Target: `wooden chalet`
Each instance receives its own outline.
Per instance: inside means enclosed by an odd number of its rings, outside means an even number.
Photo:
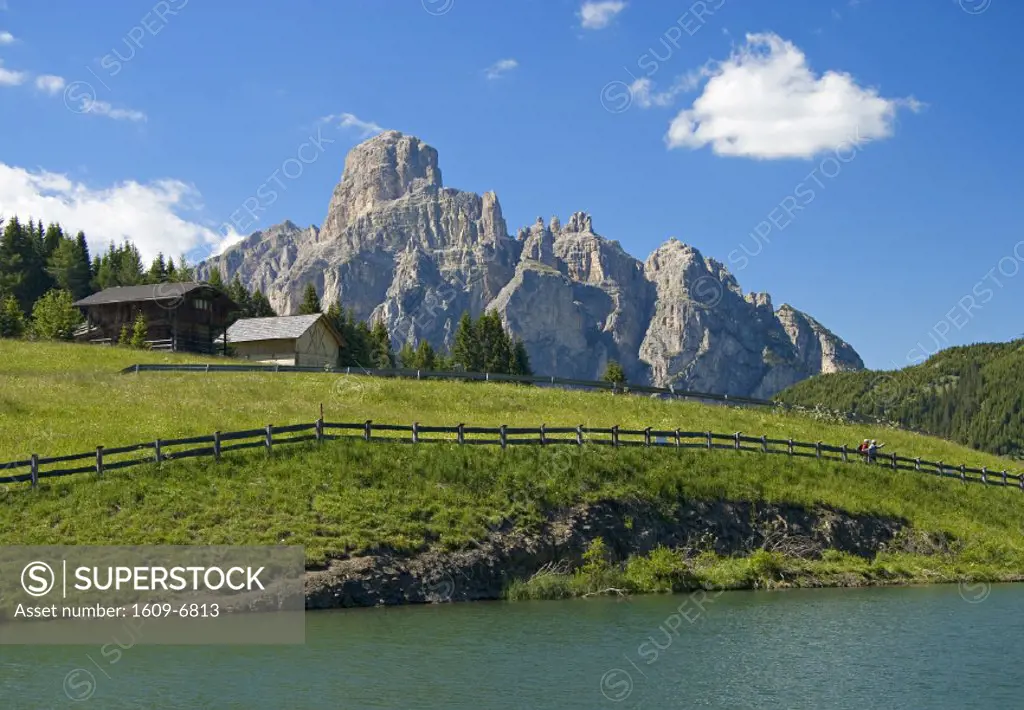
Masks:
[[[190,282],[186,283],[169,283],[109,288],[78,301],[74,305],[82,310],[87,323],[75,333],[75,340],[99,344],[116,344],[123,327],[131,330],[139,313],[143,314],[147,324],[147,342],[152,349],[210,354],[217,352],[217,339],[223,339],[231,314],[241,309],[226,294],[207,283]]]

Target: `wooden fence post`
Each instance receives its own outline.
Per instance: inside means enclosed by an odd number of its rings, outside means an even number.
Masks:
[[[269,423],[266,427],[265,440],[265,447],[267,454],[271,453],[272,449],[272,439],[273,425]]]
[[[576,442],[578,446],[583,446],[583,425],[578,425],[576,429]]]
[[[710,430],[706,432],[706,445],[708,450],[711,450],[713,446],[713,434]]]
[[[413,422],[412,427],[412,441],[414,444],[419,443],[419,426],[418,422]]]
[[[817,441],[815,445],[816,454],[816,458],[820,459],[821,457],[821,446],[822,442],[821,441]]]
[[[214,455],[215,461],[219,461],[221,456],[221,450],[220,431],[215,431],[213,435],[213,445]]]
[[[1024,474],[1019,475],[1019,486],[1022,491],[1024,491]]]
[[[789,440],[788,438],[788,454],[793,456],[794,452],[794,441],[791,437]]]
[[[960,477],[962,482],[966,482],[966,470],[965,472],[966,467],[965,464],[961,464],[960,469]]]
[[[316,420],[315,425],[315,436],[317,444],[322,444],[324,440],[324,422],[322,417]]]
[[[921,468],[921,461],[920,457],[916,457],[915,460],[915,470],[920,472]]]
[[[502,449],[507,448],[507,425],[503,424],[500,427],[500,445]]]
[[[546,445],[547,442],[546,437],[545,424],[541,423],[539,430],[539,442],[541,446]]]
[[[842,446],[842,461],[845,463],[849,462],[848,461],[848,456],[847,445],[844,443]]]
[[[893,470],[897,470],[898,467],[897,456],[894,451],[891,454],[891,466]]]
[[[648,447],[651,445],[651,427],[646,427],[644,431],[644,445]]]
[[[372,420],[366,420],[364,424],[364,441],[371,441],[372,431]]]
[[[678,449],[681,447],[681,433],[678,428],[674,430],[675,444]]]
[[[945,473],[944,472],[944,465],[942,461],[937,462],[937,471],[939,476],[944,477]]]
[[[96,470],[97,476],[103,476],[103,446],[96,446]]]
[[[39,470],[38,455],[33,453],[31,456],[31,484],[34,489],[38,484],[38,478]]]
[[[611,428],[612,432],[612,443],[613,447],[619,447],[619,435],[618,430],[620,426],[616,425]]]
[[[464,437],[464,424],[460,422],[457,426],[457,442],[459,445],[463,445],[465,440]]]
[[[159,465],[162,461],[161,445],[161,441],[159,438],[154,441],[155,458],[155,462]]]
[[[982,469],[981,480],[983,484],[987,484],[987,467],[982,466]]]
[[[734,437],[734,448],[737,450],[741,449],[740,448],[740,438],[741,432],[735,432]]]
[[[1003,484],[1005,487],[1008,483],[1007,476],[1007,472],[1005,469],[1001,472],[1002,474],[1002,478]]]
[[[767,453],[768,449],[767,439],[766,435],[762,435],[761,440],[761,445],[762,453]]]

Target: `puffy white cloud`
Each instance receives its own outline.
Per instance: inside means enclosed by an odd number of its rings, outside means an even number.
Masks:
[[[485,70],[485,75],[488,80],[492,80],[499,79],[507,73],[518,67],[518,62],[514,59],[510,58],[500,60]]]
[[[12,44],[15,40],[14,36],[8,31],[0,31],[0,45]]]
[[[33,171],[0,163],[0,214],[59,222],[68,230],[85,232],[93,251],[104,250],[110,241],[132,240],[148,261],[159,252],[175,257],[197,249],[219,251],[225,241],[237,240],[238,234],[225,235],[200,223],[186,218],[182,214],[200,209],[199,193],[194,187],[178,180],[163,179],[144,184],[129,180],[104,188],[94,188],[63,175],[43,170]]]
[[[848,73],[828,71],[817,77],[809,67],[804,53],[793,44],[772,33],[747,35],[745,44],[734,52],[729,59],[707,66],[702,72],[708,79],[701,94],[688,109],[681,111],[671,123],[665,139],[669,148],[700,148],[709,144],[716,154],[764,159],[808,158],[854,140],[861,143],[892,136],[895,115],[900,107],[918,111],[924,105],[912,98],[890,99],[881,97],[875,89],[860,87]]]
[[[607,27],[617,15],[626,8],[627,3],[620,0],[585,1],[579,11],[582,28],[586,29],[597,30]]]
[[[5,69],[2,65],[2,61],[0,61],[0,86],[17,86],[23,83],[29,77],[28,73]]]
[[[54,75],[41,75],[35,78],[36,88],[51,95],[61,92],[65,86],[65,81],[62,77]]]

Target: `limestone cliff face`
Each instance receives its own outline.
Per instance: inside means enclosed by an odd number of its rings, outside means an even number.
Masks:
[[[673,239],[661,246],[643,263],[626,253],[618,243],[596,234],[591,216],[577,211],[563,225],[557,217],[519,230],[516,238],[510,238],[497,196],[444,188],[436,150],[413,137],[390,130],[360,145],[349,154],[322,227],[302,229],[289,222],[258,232],[198,268],[201,279],[216,267],[226,280],[238,276],[247,287],[262,289],[279,313],[296,312],[307,282],[316,285],[325,306],[338,301],[364,319],[384,319],[396,348],[425,339],[442,350],[449,347],[459,315],[497,309],[508,329],[525,341],[535,373],[597,380],[610,360],[619,360],[631,381],[738,395],[768,396],[799,380],[818,373],[864,367],[852,348],[810,317],[786,305],[775,312],[768,294],[744,294],[724,265]]]

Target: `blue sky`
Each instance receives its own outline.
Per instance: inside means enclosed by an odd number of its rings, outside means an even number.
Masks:
[[[438,149],[447,186],[498,193],[511,232],[542,217],[590,211],[597,231],[642,259],[673,235],[727,264],[743,286],[806,310],[855,346],[871,367],[904,366],[941,346],[1018,337],[1024,330],[1019,308],[1024,283],[1024,236],[1018,212],[1024,147],[1020,132],[1023,5],[1009,0],[824,0],[639,2],[407,0],[393,2],[293,0],[289,3],[161,2],[81,3],[54,0],[0,0],[0,212],[53,220],[85,230],[97,245],[128,234],[148,252],[207,254],[227,231],[247,232],[285,220],[320,225],[347,151],[378,126],[415,134]],[[272,202],[261,192],[258,220],[236,218],[274,174],[279,182]]]

